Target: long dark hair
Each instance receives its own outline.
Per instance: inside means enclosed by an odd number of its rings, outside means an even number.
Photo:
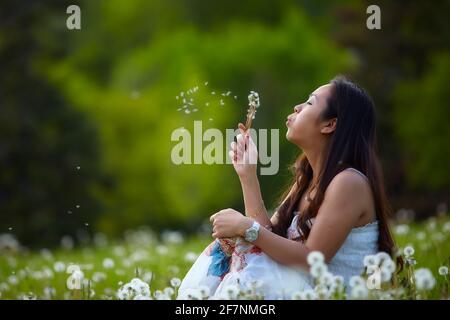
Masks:
[[[352,167],[367,175],[373,195],[377,218],[379,222],[379,230],[378,249],[392,255],[395,244],[388,225],[388,221],[391,211],[385,192],[381,168],[376,153],[376,145],[375,110],[373,101],[364,89],[342,76],[338,76],[331,81],[332,87],[332,93],[327,102],[327,106],[321,116],[323,120],[338,118],[337,125],[335,131],[330,138],[330,143],[323,162],[322,170],[318,175],[315,196],[310,200],[309,204],[304,211],[300,213],[297,226],[303,235],[303,240],[307,239],[310,232],[309,219],[315,217],[322,203],[326,189],[336,175],[347,168]],[[286,199],[278,208],[278,217],[277,222],[273,227],[273,232],[287,238],[287,229],[290,224],[302,198],[310,185],[313,175],[312,167],[305,155],[301,154],[290,168],[294,174],[292,183],[280,199]]]

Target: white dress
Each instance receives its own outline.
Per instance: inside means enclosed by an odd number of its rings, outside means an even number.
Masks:
[[[293,292],[313,288],[313,280],[306,269],[283,265],[273,260],[256,246],[247,242],[242,237],[230,238],[216,239],[204,249],[184,278],[179,288],[177,299],[186,299],[186,293],[191,289],[207,286],[210,292],[210,299],[223,299],[226,295],[225,289],[229,285],[236,285],[242,289],[248,288],[252,281],[258,280],[261,285],[257,290],[266,299],[272,300],[279,299],[290,299]],[[333,274],[342,276],[346,285],[352,276],[361,274],[364,269],[363,260],[365,256],[377,253],[378,245],[378,220],[365,226],[353,228],[342,245],[328,265],[328,270]],[[293,240],[299,239],[300,234],[296,226],[298,215],[297,210],[291,224],[288,229],[287,238]]]

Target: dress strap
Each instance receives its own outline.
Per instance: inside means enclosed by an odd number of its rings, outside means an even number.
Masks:
[[[344,169],[344,171],[347,170],[351,170],[359,174],[363,177],[368,181],[369,181],[369,180],[366,175],[365,175],[360,171],[352,167],[347,167],[349,168]]]

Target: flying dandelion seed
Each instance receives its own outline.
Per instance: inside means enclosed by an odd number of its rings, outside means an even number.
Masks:
[[[213,121],[213,118],[209,118],[209,121]]]
[[[207,86],[208,84],[208,82],[205,82],[204,85]]]
[[[82,168],[79,166],[77,166],[76,169],[79,170]]]
[[[89,225],[89,223],[84,223],[86,224],[84,225],[88,227]]]
[[[76,205],[76,208],[79,209],[80,207],[80,205]]]
[[[70,210],[67,211],[68,214],[72,214],[72,211]]]
[[[211,94],[214,95],[215,95],[215,91],[212,91]]]
[[[224,101],[221,99],[220,102],[220,106],[221,106],[225,105]]]
[[[191,111],[193,112],[197,112],[198,110],[199,109],[195,108]]]
[[[8,230],[11,231],[14,229],[11,227],[9,227]]]
[[[206,101],[205,106],[209,106],[209,102],[207,102]]]
[[[234,99],[237,99],[237,96],[234,96]]]
[[[186,109],[185,112],[187,114],[189,114],[191,111],[188,109]]]
[[[179,98],[179,96],[176,96],[176,100],[180,99]]]

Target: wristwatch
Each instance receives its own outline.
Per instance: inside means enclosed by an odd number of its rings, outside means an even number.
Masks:
[[[260,225],[258,222],[254,221],[251,227],[250,227],[245,231],[245,235],[244,239],[249,242],[252,242],[256,240],[258,236]]]

